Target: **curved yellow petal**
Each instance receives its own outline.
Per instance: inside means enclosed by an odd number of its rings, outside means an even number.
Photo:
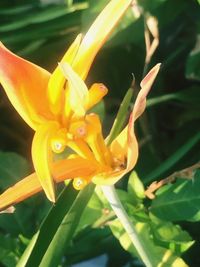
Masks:
[[[67,99],[66,105],[70,105],[70,107],[73,111],[73,112],[76,116],[81,117],[85,115],[86,111],[86,107],[88,102],[89,96],[88,89],[84,82],[68,63],[60,63],[61,70],[62,70],[64,75],[67,80],[68,85],[67,90],[69,90],[69,94],[68,95],[69,99]]]
[[[32,146],[32,157],[35,170],[42,187],[44,190],[48,199],[53,202],[55,202],[55,198],[54,185],[52,175],[50,168],[51,164],[53,160],[52,157],[51,142],[51,138],[55,133],[55,132],[59,130],[59,125],[55,122],[51,122],[53,123],[49,123],[41,125],[37,130],[34,136]]]
[[[4,192],[0,196],[0,211],[10,206],[18,203],[26,199],[42,190],[42,187],[36,173],[33,173],[15,184],[15,185],[9,188]],[[57,162],[52,165],[52,172],[55,182],[58,183],[63,181],[67,179],[72,179],[83,175],[88,177],[95,173],[97,167],[89,161],[85,159],[79,158],[71,159],[62,160]]]
[[[50,75],[47,71],[29,62],[24,59],[17,56],[10,51],[0,42],[0,82],[5,90],[6,94],[17,111],[30,127],[36,130],[37,125],[47,120],[52,118],[52,114],[49,108],[49,105],[47,97],[47,87]]]
[[[54,114],[59,114],[57,113],[61,112],[62,107],[62,103],[61,98],[63,97],[64,91],[64,85],[66,81],[66,80],[59,66],[57,66],[57,67],[52,74],[49,81],[48,86],[48,94],[49,100],[51,104],[51,109]],[[61,61],[63,63],[67,63],[72,64],[74,58],[79,48],[82,37],[80,33],[75,40],[71,45],[65,54]]]
[[[76,72],[80,75],[82,79],[85,79],[87,75],[91,65],[95,57],[99,50],[103,45],[113,29],[129,6],[133,0],[111,0],[108,4],[99,15],[94,22],[85,36],[82,41],[79,49],[73,63],[73,67]]]

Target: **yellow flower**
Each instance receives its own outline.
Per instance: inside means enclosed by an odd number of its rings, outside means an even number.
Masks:
[[[87,110],[101,100],[103,96],[107,93],[107,89],[100,84],[94,84],[89,91],[84,82],[94,58],[114,27],[133,0],[111,0],[98,17],[84,37],[79,34],[66,53],[61,61],[61,67],[58,66],[52,74],[41,68],[13,54],[0,42],[0,82],[4,88],[12,104],[29,126],[35,130],[35,134],[32,146],[32,156],[37,178],[37,186],[41,186],[44,190],[49,200],[55,202],[54,181],[56,174],[53,165],[53,152],[59,153],[63,151],[66,145],[79,154],[80,147],[82,151],[81,157],[76,155],[76,164],[81,166],[82,159],[85,158],[92,160],[93,156],[89,149],[84,148],[85,144],[81,140],[75,144],[70,136],[66,137],[70,125],[79,121],[85,117]],[[75,176],[70,173],[70,178]],[[65,71],[65,78],[62,71]]]
[[[106,145],[106,140],[103,139],[101,124],[98,115],[91,113],[87,114],[79,119],[70,123],[68,131],[58,143],[59,146],[64,142],[76,152],[69,155],[67,159],[62,160],[55,162],[51,165],[52,174],[54,181],[58,183],[67,179],[73,179],[73,184],[76,189],[82,189],[87,183],[92,182],[96,184],[105,185],[114,184],[135,166],[138,156],[138,145],[134,131],[134,121],[144,112],[146,105],[146,97],[156,77],[161,64],[157,64],[146,76],[141,83],[141,89],[136,99],[128,124],[110,145]],[[4,208],[17,203],[30,196],[42,190],[42,187],[35,172],[5,191],[0,197],[0,209],[4,209]],[[76,82],[81,86],[87,87],[84,83],[70,67],[64,63],[61,67],[70,85],[76,86]],[[102,89],[104,90],[103,84]]]

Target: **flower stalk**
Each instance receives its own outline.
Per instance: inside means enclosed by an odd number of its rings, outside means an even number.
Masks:
[[[118,196],[114,187],[115,186],[103,185],[101,188],[106,198],[110,204],[117,217],[128,235],[133,245],[137,251],[140,257],[144,264],[148,267],[153,267],[153,263],[152,263],[147,251],[145,251],[144,245],[141,240],[138,234],[137,230],[134,225],[130,220],[130,219],[121,202]]]

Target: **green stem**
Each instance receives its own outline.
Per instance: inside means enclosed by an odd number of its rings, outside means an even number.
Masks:
[[[128,215],[123,207],[114,187],[115,186],[110,186],[104,185],[106,186],[101,186],[101,188],[104,194],[111,206],[116,215],[124,228],[137,251],[141,259],[147,267],[153,267],[153,262],[152,264],[151,260],[148,255],[147,251],[145,251],[144,246],[142,242],[139,237],[139,236],[135,227],[131,222]]]

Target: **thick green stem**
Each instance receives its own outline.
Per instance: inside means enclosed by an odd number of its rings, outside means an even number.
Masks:
[[[140,256],[141,259],[147,267],[153,267],[151,260],[148,255],[147,251],[145,251],[142,241],[140,239],[134,224],[132,224],[129,217],[121,203],[121,202],[118,196],[114,187],[115,186],[109,186],[105,185],[107,186],[101,186],[101,188],[104,194],[111,206],[116,215],[127,233],[137,251]]]

